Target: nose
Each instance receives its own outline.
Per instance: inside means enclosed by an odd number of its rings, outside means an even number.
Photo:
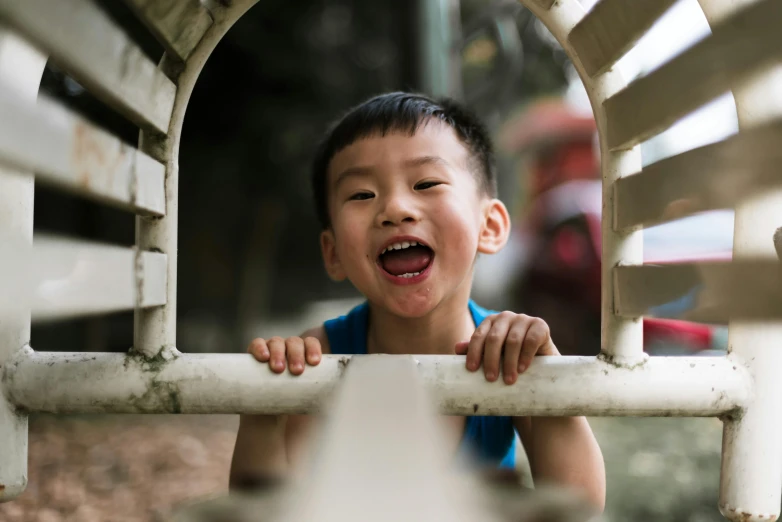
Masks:
[[[419,220],[419,216],[411,199],[400,194],[386,196],[383,201],[376,222],[381,227],[397,226],[404,223],[414,223]]]

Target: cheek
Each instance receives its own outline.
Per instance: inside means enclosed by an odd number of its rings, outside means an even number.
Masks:
[[[460,254],[460,256],[472,263],[474,256],[477,251],[480,223],[478,217],[473,213],[465,210],[472,208],[473,202],[456,199],[451,201],[446,205],[440,206],[436,216],[438,228],[447,231],[446,236],[447,247],[449,251]]]
[[[349,263],[361,256],[366,256],[366,246],[365,241],[366,235],[359,219],[351,219],[350,216],[346,215],[335,224],[335,234],[338,239],[337,244],[337,248],[338,254],[343,261]]]

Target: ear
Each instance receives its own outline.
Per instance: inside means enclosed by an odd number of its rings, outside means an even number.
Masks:
[[[509,212],[503,203],[497,199],[488,200],[483,210],[483,220],[481,227],[478,244],[478,252],[486,254],[494,254],[500,251],[505,245],[509,237],[511,226]]]
[[[343,281],[346,277],[337,253],[335,239],[333,230],[330,228],[321,232],[320,239],[321,249],[326,271],[330,278],[335,281]]]

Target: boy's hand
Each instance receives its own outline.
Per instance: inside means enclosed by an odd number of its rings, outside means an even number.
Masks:
[[[290,337],[286,339],[279,337],[274,337],[268,340],[256,338],[249,344],[248,351],[258,361],[264,363],[268,362],[271,370],[276,373],[283,373],[287,365],[291,374],[300,375],[304,371],[305,363],[313,366],[318,365],[322,357],[322,349],[320,341],[314,337]]]
[[[500,363],[502,359],[504,382],[511,385],[516,382],[518,375],[527,369],[536,355],[560,355],[551,339],[548,326],[542,319],[506,311],[501,313],[487,317],[475,331],[470,340],[461,342],[456,345],[456,354],[466,354],[466,368],[471,371],[478,371],[482,360],[486,380],[493,382],[499,375]]]

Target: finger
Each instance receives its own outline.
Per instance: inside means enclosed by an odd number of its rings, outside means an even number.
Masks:
[[[299,375],[304,371],[305,359],[304,353],[305,351],[303,338],[299,337],[289,337],[285,342],[288,366],[290,372],[295,375]]]
[[[487,380],[491,382],[495,381],[499,374],[502,352],[510,327],[513,314],[508,314],[502,313],[496,317],[489,332],[486,337],[484,345],[483,361],[484,373]]]
[[[511,323],[505,342],[504,349],[503,376],[506,384],[514,384],[517,379],[520,354],[522,349],[522,344],[528,330],[529,322],[526,318],[519,317]]]
[[[286,362],[286,353],[285,340],[279,337],[274,337],[266,342],[270,354],[269,363],[270,369],[276,373],[281,373],[285,370]]]
[[[539,349],[536,355],[541,356],[556,356],[561,355],[558,350],[551,337],[549,329],[548,339],[544,345]]]
[[[519,373],[523,373],[531,364],[536,354],[547,342],[549,338],[549,332],[548,325],[542,320],[538,318],[533,318],[530,322],[522,345],[522,349],[519,358]]]
[[[495,316],[490,316],[483,321],[474,332],[469,341],[466,356],[466,366],[469,371],[476,371],[480,368],[483,355],[484,344],[486,336],[491,329],[493,318]]]
[[[467,352],[469,345],[469,340],[467,341],[462,341],[456,344],[455,349],[455,353],[458,355],[465,355]]]
[[[313,337],[306,337],[304,340],[305,357],[307,363],[313,366],[318,365],[321,360],[322,356],[322,348],[320,342],[317,338]]]
[[[265,340],[261,338],[257,338],[252,340],[248,348],[248,353],[250,353],[257,361],[265,363],[269,360],[270,353]]]

